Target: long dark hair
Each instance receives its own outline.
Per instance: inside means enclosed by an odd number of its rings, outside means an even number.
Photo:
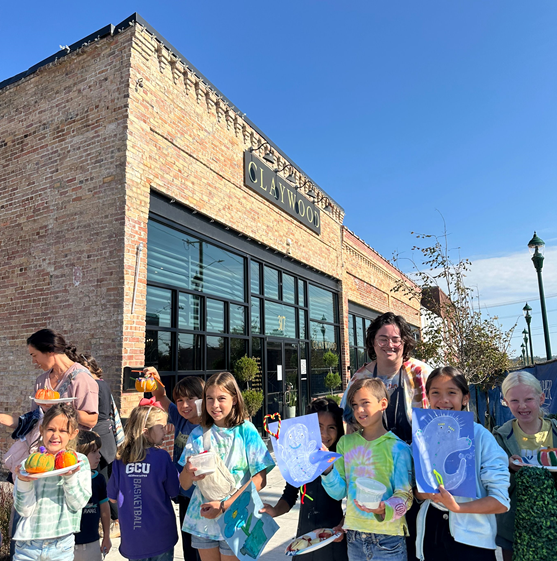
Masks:
[[[62,335],[50,329],[41,329],[30,336],[27,340],[27,345],[30,345],[38,351],[44,353],[64,354],[74,362],[82,363],[77,353],[77,350],[75,346],[67,343]]]
[[[464,375],[461,371],[454,367],[450,366],[445,366],[433,370],[429,375],[426,382],[426,394],[428,395],[433,381],[440,376],[446,376],[452,379],[455,384],[461,391],[463,396],[470,395],[470,390],[468,384]]]
[[[371,360],[376,360],[376,354],[374,348],[375,337],[380,328],[386,325],[393,325],[398,327],[403,345],[403,361],[408,360],[416,344],[416,342],[409,325],[403,316],[397,315],[391,312],[387,312],[374,319],[368,328],[366,336],[366,350]]]
[[[345,434],[343,422],[343,411],[333,399],[329,398],[318,398],[310,403],[306,408],[306,414],[319,413],[330,413],[334,420],[337,430],[337,438],[333,445],[329,449],[335,453],[338,440]]]

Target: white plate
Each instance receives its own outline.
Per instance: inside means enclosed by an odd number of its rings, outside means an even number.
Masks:
[[[513,460],[513,464],[523,467],[528,467],[541,468],[546,469],[551,472],[557,472],[557,466],[546,466],[539,464],[530,464],[521,462],[517,460]]]
[[[33,479],[38,479],[62,475],[77,468],[78,466],[82,466],[85,462],[81,459],[77,464],[60,469],[39,473],[31,474],[26,472],[24,468],[25,461],[22,462],[20,472],[22,476],[29,477]]]
[[[29,396],[30,399],[34,401],[38,404],[50,405],[60,403],[68,403],[73,401],[78,398],[76,397],[70,397],[54,399],[47,400],[45,399],[37,399],[33,397]]]
[[[318,533],[325,531],[333,531],[329,528],[321,528],[305,534],[299,538],[296,538],[289,543],[285,551],[285,555],[289,556],[293,556],[302,555],[311,552],[315,551],[327,545],[342,535],[341,533],[334,533],[331,537],[327,538],[316,544],[310,546],[298,551],[289,551],[288,547],[289,548],[292,543],[298,539],[303,538],[308,538],[313,539],[317,537]]]

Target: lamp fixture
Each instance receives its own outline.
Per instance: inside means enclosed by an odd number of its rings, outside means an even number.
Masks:
[[[267,149],[264,156],[263,157],[264,160],[272,164],[272,165],[276,164],[276,160],[270,149]],[[249,148],[249,151],[253,153],[254,151],[258,151],[261,148],[266,145],[270,146],[268,141],[265,141],[257,147],[255,149],[253,146]]]
[[[297,181],[296,176],[294,175],[292,166],[288,163],[286,163],[283,167],[279,169],[278,167],[274,169],[274,173],[279,173],[286,169],[286,168],[290,168],[290,172],[286,179],[288,181],[294,185],[296,185]]]

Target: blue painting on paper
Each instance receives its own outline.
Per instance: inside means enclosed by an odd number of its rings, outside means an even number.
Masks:
[[[279,529],[278,525],[270,515],[259,512],[263,505],[254,485],[251,481],[244,491],[218,519],[219,526],[229,546],[240,561],[252,561],[259,558],[266,544]]]
[[[340,458],[340,454],[321,450],[322,443],[317,412],[312,414],[282,421],[278,440],[272,435],[271,440],[280,472],[286,481],[295,487],[300,487],[316,479],[335,461]],[[269,424],[269,430],[275,434],[278,429],[278,422]]]
[[[464,411],[454,411],[423,409],[413,408],[412,427],[413,438],[412,443],[416,481],[418,491],[428,493],[437,493],[440,483],[454,496],[476,498],[475,455],[474,426],[473,413]]]

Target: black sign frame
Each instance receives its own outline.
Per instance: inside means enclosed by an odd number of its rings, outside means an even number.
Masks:
[[[247,149],[244,153],[244,181],[245,185],[255,191],[266,199],[270,201],[318,235],[321,235],[321,213],[319,208],[302,195],[283,178],[270,168],[261,160]]]

